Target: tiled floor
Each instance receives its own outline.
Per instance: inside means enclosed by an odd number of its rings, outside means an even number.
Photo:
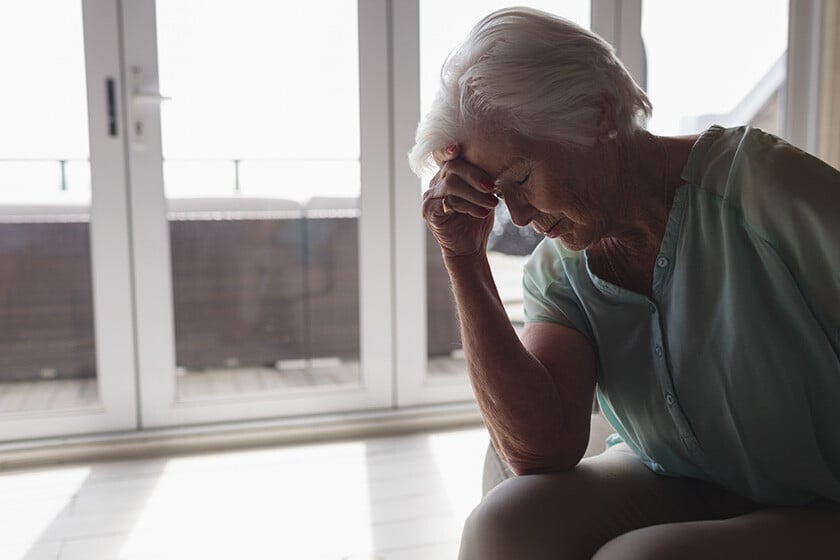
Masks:
[[[479,500],[483,455],[488,439],[483,427],[456,431],[192,456],[71,465],[0,473],[0,557],[4,560],[89,560],[112,559],[141,560],[239,560],[262,559],[287,560],[454,560],[460,531],[465,516]]]

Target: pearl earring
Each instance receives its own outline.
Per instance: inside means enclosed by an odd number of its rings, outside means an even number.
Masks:
[[[607,137],[611,140],[615,140],[618,136],[618,131],[615,129],[610,129],[607,133]]]

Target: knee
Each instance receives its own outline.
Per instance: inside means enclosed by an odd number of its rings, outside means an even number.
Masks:
[[[665,526],[653,526],[634,530],[613,539],[608,542],[597,551],[591,560],[657,560],[675,558],[683,560],[704,559],[711,556],[711,551],[706,550],[706,554],[697,554],[698,548],[693,535],[682,531],[679,525]]]
[[[489,493],[466,520],[462,536],[459,560],[526,560],[590,558],[595,548],[588,547],[586,540],[579,537],[585,533],[575,518],[575,511],[580,512],[573,493],[569,491],[568,500],[545,501],[541,477],[550,476],[555,478],[551,483],[556,489],[557,478],[563,474],[550,475],[535,475],[516,477],[506,480]]]
[[[467,519],[463,530],[459,560],[497,560],[517,558],[532,559],[522,549],[525,544],[534,544],[534,528],[541,522],[533,517],[532,509],[528,503],[528,493],[521,490],[521,478],[514,478],[504,482],[492,490],[473,511]]]
[[[537,521],[530,518],[527,495],[518,488],[520,479],[510,479],[493,489],[470,514],[465,523],[461,542],[470,546],[461,546],[476,553],[466,557],[463,550],[459,560],[505,558],[503,552],[509,550],[517,543],[522,542],[529,527]]]

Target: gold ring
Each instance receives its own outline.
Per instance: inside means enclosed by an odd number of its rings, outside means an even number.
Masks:
[[[447,204],[446,198],[445,196],[441,198],[441,200],[442,210],[444,215],[448,215],[454,212],[455,210],[451,206]]]

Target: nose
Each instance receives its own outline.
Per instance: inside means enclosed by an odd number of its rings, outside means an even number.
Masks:
[[[519,227],[525,227],[533,220],[537,213],[535,208],[525,201],[517,201],[512,199],[515,197],[506,197],[504,200],[507,206],[512,222]]]

